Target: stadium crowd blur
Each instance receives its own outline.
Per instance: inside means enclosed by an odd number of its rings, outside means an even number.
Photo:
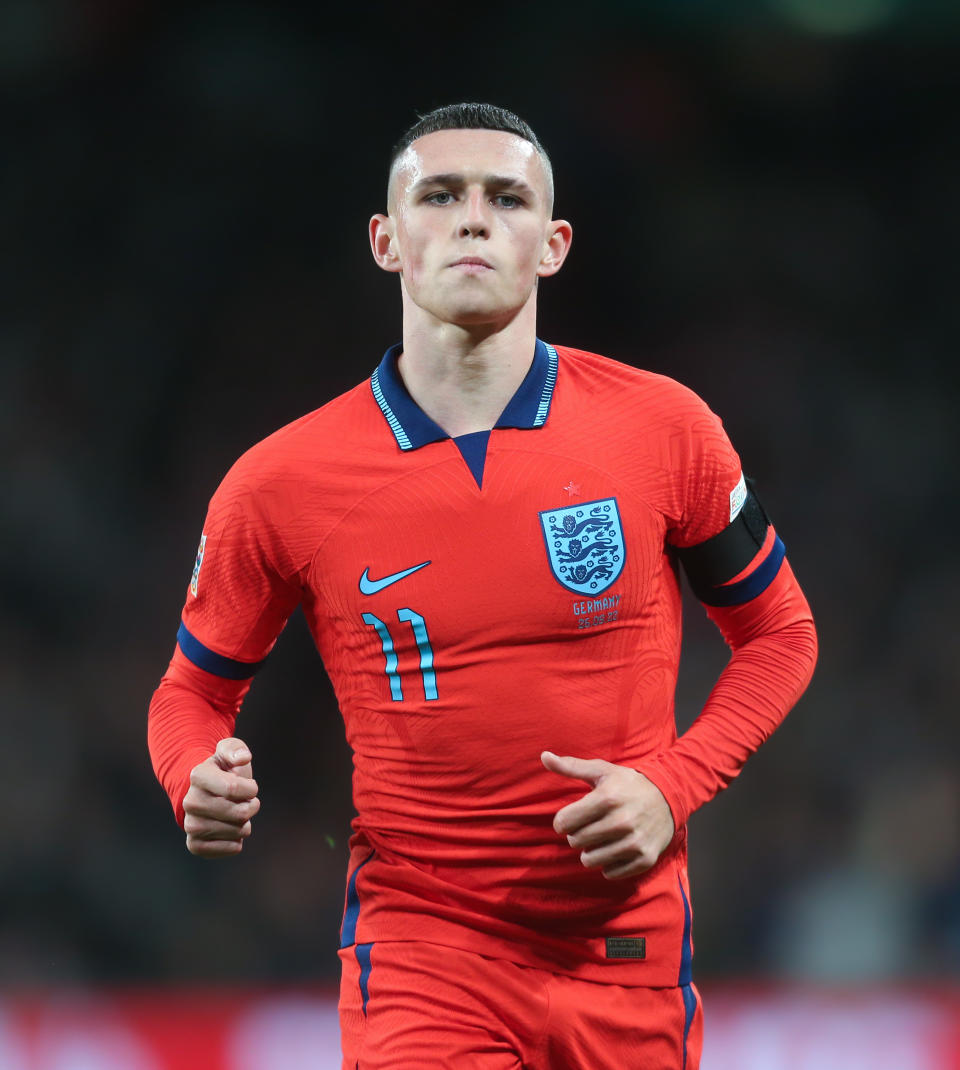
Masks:
[[[958,525],[957,257],[960,250],[960,26],[920,3],[909,18],[894,0],[834,6],[860,15],[838,29],[829,4],[784,0],[738,13],[736,4],[599,5],[587,27],[561,4],[548,25],[531,9],[485,25],[476,48],[382,23],[379,40],[283,4],[175,5],[16,0],[0,8],[2,315],[0,322],[0,423],[4,445],[3,557],[0,561],[0,785],[0,983],[330,980],[334,975],[351,809],[349,756],[330,688],[300,616],[289,625],[249,696],[237,730],[251,745],[264,808],[241,858],[214,865],[188,856],[145,752],[145,707],[170,655],[208,497],[233,459],[252,442],[366,377],[400,330],[396,280],[378,273],[367,250],[366,219],[383,206],[388,147],[417,112],[456,99],[492,99],[527,116],[555,160],[559,214],[575,223],[569,265],[541,288],[541,335],[678,377],[719,411],[783,538],[818,619],[822,659],[809,693],[731,789],[691,819],[691,850],[698,976],[799,978],[847,983],[960,974],[960,683]],[[725,647],[698,605],[690,600],[677,716],[689,724],[724,661]],[[506,614],[524,586],[505,558],[500,576]]]

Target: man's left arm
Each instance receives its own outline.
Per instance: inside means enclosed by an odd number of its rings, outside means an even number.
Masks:
[[[596,759],[562,758],[545,753],[541,761],[550,770],[589,783],[593,790],[555,815],[554,828],[581,852],[581,862],[612,879],[633,877],[651,867],[696,810],[731,782],[751,754],[773,733],[808,685],[817,657],[817,638],[810,609],[785,556],[785,550],[742,467],[719,418],[692,392],[676,384],[665,386],[660,409],[673,415],[664,449],[673,478],[665,481],[662,511],[667,522],[666,543],[684,569],[691,586],[731,648],[731,657],[692,727],[670,745],[629,767]]]
[[[758,595],[742,603],[706,605],[707,613],[722,632],[732,654],[695,722],[670,748],[639,763],[636,768],[659,788],[669,805],[677,829],[685,824],[691,814],[734,780],[748,757],[771,735],[804,692],[812,676],[817,656],[817,637],[810,608],[788,562],[782,555],[774,578]],[[761,550],[758,567],[767,558]],[[771,527],[769,533],[778,542]]]
[[[589,784],[593,790],[557,813],[553,828],[580,852],[583,866],[600,869],[607,879],[633,878],[652,866],[693,812],[730,783],[751,754],[771,735],[804,691],[812,675],[817,655],[817,637],[809,607],[771,526],[750,566],[711,594],[696,581],[701,598],[725,601],[751,593],[748,586],[736,589],[736,584],[750,583],[760,568],[777,569],[760,593],[741,602],[707,606],[708,615],[718,625],[733,653],[696,721],[672,746],[630,768],[598,759],[560,757],[546,751],[541,760],[549,770]]]
[[[694,811],[730,783],[748,758],[775,730],[809,684],[817,654],[817,638],[810,609],[785,556],[785,550],[717,417],[695,396],[686,392],[680,409],[683,432],[671,436],[675,469],[683,476],[670,485],[677,490],[664,512],[671,517],[667,538],[693,589],[731,648],[731,657],[694,724],[670,746],[629,768],[603,761],[543,755],[546,768],[592,785],[591,792],[558,812],[553,825],[581,855],[582,863],[613,879],[632,877],[651,867]]]

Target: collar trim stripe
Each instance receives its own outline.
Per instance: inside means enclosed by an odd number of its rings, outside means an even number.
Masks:
[[[369,381],[373,396],[402,451],[414,450],[432,443],[448,440],[449,436],[414,401],[407,390],[395,364],[402,351],[402,344],[397,344],[389,348]],[[554,347],[536,339],[531,364],[524,379],[496,422],[496,428],[539,429],[547,422],[553,394],[558,376],[558,354]]]
[[[543,425],[547,418],[557,377],[558,365],[558,355],[553,346],[548,343],[544,343],[548,356],[548,368],[537,412],[533,422],[533,427],[539,427]]]
[[[387,401],[380,384],[379,368],[373,372],[371,379],[371,385],[374,396],[397,440],[398,444],[403,451],[412,449],[412,443],[403,428]]]

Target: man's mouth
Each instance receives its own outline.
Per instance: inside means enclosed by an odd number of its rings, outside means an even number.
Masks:
[[[482,258],[473,256],[467,256],[459,259],[449,266],[456,267],[474,268],[478,270],[487,269],[492,270],[492,265]]]

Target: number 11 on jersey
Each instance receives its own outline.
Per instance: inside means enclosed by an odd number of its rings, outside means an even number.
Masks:
[[[408,608],[402,608],[397,611],[398,619],[402,622],[410,622],[420,657],[420,668],[426,700],[436,700],[438,696],[434,667],[434,656],[425,621],[421,615]],[[398,660],[393,639],[386,624],[374,615],[365,611],[361,616],[365,623],[375,629],[380,639],[385,660],[385,670],[389,681],[392,701],[400,702],[404,699],[398,667]]]

